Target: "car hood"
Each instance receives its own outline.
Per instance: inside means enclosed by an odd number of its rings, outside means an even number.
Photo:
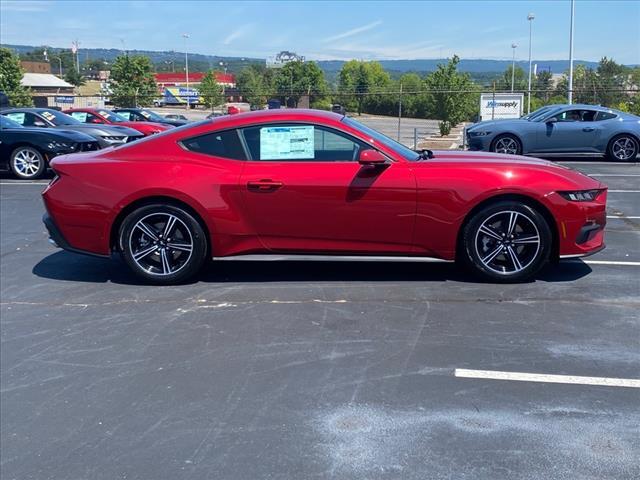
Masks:
[[[150,128],[161,129],[165,129],[173,127],[167,124],[154,122],[140,121],[130,121],[128,122],[120,122],[120,125],[125,125],[131,128],[135,128],[137,126],[145,126]]]
[[[4,129],[0,130],[0,134],[5,132],[9,133],[31,135],[38,135],[52,138],[53,139],[58,139],[62,141],[85,142],[95,142],[95,138],[84,132],[55,128],[57,129],[46,129],[38,127],[24,127],[22,128]]]
[[[476,123],[467,128],[467,131],[470,131],[478,129],[483,129],[490,128],[494,126],[498,126],[503,127],[506,125],[520,125],[529,123],[529,120],[521,119],[498,119],[496,120],[488,120]]]
[[[136,137],[140,136],[140,132],[137,131],[128,127],[111,125],[99,125],[81,124],[79,125],[68,125],[56,127],[56,129],[69,130],[82,132],[94,136],[121,136]]]
[[[501,154],[490,152],[479,152],[446,150],[444,151],[434,151],[434,158],[414,163],[418,166],[418,171],[433,164],[464,164],[465,169],[475,169],[490,170],[500,174],[504,174],[510,177],[510,172],[516,169],[520,171],[544,171],[557,178],[561,178],[581,189],[600,188],[606,188],[604,184],[571,168],[550,161],[537,158],[514,155]]]

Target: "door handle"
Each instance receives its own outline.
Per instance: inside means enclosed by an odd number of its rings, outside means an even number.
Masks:
[[[582,129],[584,133],[585,132],[591,132],[595,130],[593,127],[586,127]]]
[[[277,190],[283,186],[283,182],[274,181],[270,179],[265,179],[257,181],[250,181],[247,183],[247,187],[250,191],[259,192],[272,192]]]

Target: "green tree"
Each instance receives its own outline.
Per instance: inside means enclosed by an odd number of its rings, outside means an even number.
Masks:
[[[304,95],[308,95],[310,104],[323,100],[328,94],[328,86],[324,77],[323,71],[319,68],[315,62],[308,62],[292,61],[277,70],[274,80],[274,87],[279,96],[286,100],[286,103],[296,108],[300,99]]]
[[[20,83],[23,77],[24,73],[17,56],[12,53],[12,51],[6,48],[0,48],[0,91],[2,91],[7,95],[12,106],[33,106],[30,89],[23,87]]]
[[[224,87],[218,83],[215,77],[215,73],[213,70],[209,70],[203,78],[200,84],[199,91],[200,97],[203,98],[205,106],[212,109],[224,103],[225,99],[224,92]]]
[[[545,103],[549,102],[549,98],[553,95],[552,76],[548,70],[543,70],[538,73],[535,78],[533,88],[534,92],[533,95],[540,99]]]
[[[528,78],[525,74],[524,70],[520,67],[516,66],[514,70],[514,79],[514,92],[523,92],[527,90],[528,84]],[[498,83],[497,81],[497,88],[501,90],[506,90],[510,91],[512,82],[512,66],[509,66],[505,71],[502,77]]]
[[[416,118],[425,116],[427,111],[425,90],[423,81],[417,73],[405,73],[399,79],[397,88],[399,88],[401,84],[403,93],[402,98],[402,110],[403,116]]]
[[[460,58],[455,54],[446,64],[439,64],[436,70],[428,75],[425,80],[427,91],[427,100],[430,113],[440,120],[440,130],[443,135],[448,134],[450,128],[471,117],[477,110],[478,91],[468,75],[458,72],[457,68]]]
[[[80,73],[78,73],[76,69],[70,68],[67,72],[64,77],[65,81],[77,87],[81,86],[86,84],[86,80],[84,76]]]
[[[356,110],[359,115],[364,111],[372,113],[378,113],[382,110],[389,109],[389,104],[397,103],[398,98],[392,98],[389,94],[392,87],[392,82],[389,74],[384,69],[379,62],[368,62],[352,60],[343,65],[338,76],[338,101],[350,111]]]
[[[151,105],[155,97],[158,96],[158,90],[152,72],[152,65],[148,57],[144,56],[137,56],[121,55],[116,58],[111,69],[110,79],[111,101],[116,105],[125,107],[146,106]]]
[[[243,69],[238,76],[237,81],[238,88],[244,100],[253,106],[261,108],[267,101],[269,97],[276,93],[273,85],[274,73],[274,69],[267,69],[265,66],[253,64]]]

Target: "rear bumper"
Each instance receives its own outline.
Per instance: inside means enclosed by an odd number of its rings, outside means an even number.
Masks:
[[[109,258],[109,256],[78,249],[71,246],[65,238],[49,213],[44,213],[42,219],[43,222],[49,234],[49,241],[55,246],[71,252],[93,256],[101,258]]]

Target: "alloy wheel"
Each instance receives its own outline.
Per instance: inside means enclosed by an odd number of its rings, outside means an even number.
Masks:
[[[129,236],[129,247],[133,260],[142,270],[151,275],[166,276],[175,274],[185,267],[191,258],[194,248],[194,243],[192,235],[186,224],[178,217],[170,213],[159,212],[150,214],[136,222]]]
[[[495,144],[494,150],[496,153],[509,154],[513,155],[518,154],[519,146],[516,140],[510,137],[502,137],[497,140]]]
[[[541,236],[533,220],[523,213],[511,210],[504,210],[496,213],[487,218],[480,226],[476,232],[475,239],[475,246],[478,257],[484,266],[495,273],[505,276],[516,274],[530,266],[536,259],[541,248]]]
[[[629,160],[636,152],[636,146],[634,140],[628,137],[621,137],[616,140],[612,145],[611,149],[614,157],[620,160]]]
[[[41,159],[36,152],[30,149],[21,149],[13,157],[13,165],[16,172],[21,176],[27,178],[37,175],[41,168]]]

